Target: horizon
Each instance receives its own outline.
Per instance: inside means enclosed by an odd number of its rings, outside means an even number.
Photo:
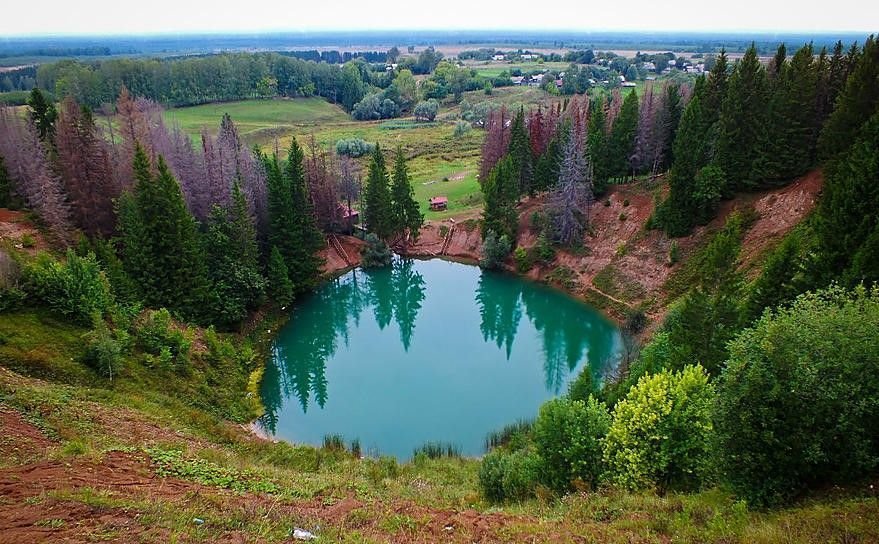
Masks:
[[[562,0],[547,10],[519,9],[488,4],[474,5],[464,0],[446,0],[441,9],[427,10],[429,15],[413,14],[411,5],[401,0],[388,0],[368,5],[350,0],[302,7],[289,5],[279,0],[269,0],[257,10],[243,10],[237,3],[200,0],[183,3],[166,0],[156,0],[146,5],[134,4],[124,16],[119,14],[117,5],[109,0],[82,0],[75,9],[54,0],[45,5],[15,4],[5,9],[5,16],[0,22],[0,36],[7,39],[32,38],[144,37],[178,35],[283,34],[349,32],[515,32],[520,31],[558,33],[631,32],[765,34],[872,33],[879,22],[879,2],[869,6],[848,4],[853,8],[790,10],[785,3],[744,0],[733,9],[706,10],[701,2],[694,0],[670,0],[659,11],[647,0],[639,0],[617,5],[591,5]]]

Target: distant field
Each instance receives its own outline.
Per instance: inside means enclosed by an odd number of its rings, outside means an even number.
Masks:
[[[312,136],[322,148],[333,149],[339,139],[356,138],[379,143],[388,153],[401,146],[407,158],[416,198],[429,220],[478,213],[482,200],[477,180],[478,160],[483,134],[482,130],[472,130],[460,137],[454,137],[454,119],[431,123],[416,123],[412,118],[369,122],[354,121],[339,107],[317,98],[282,100],[250,100],[173,109],[165,113],[166,122],[178,124],[184,131],[196,137],[205,126],[211,132],[215,132],[224,113],[229,113],[246,143],[270,150],[276,141],[284,150],[294,135],[304,147]],[[449,197],[449,209],[444,212],[428,211],[428,198],[441,195]],[[481,99],[512,100],[512,94],[502,94]],[[455,115],[452,108],[443,108],[440,119]],[[360,161],[364,177],[368,158],[363,157]],[[532,96],[526,92],[521,97]]]
[[[300,98],[296,99],[282,99],[248,100],[233,102],[208,104],[168,110],[164,116],[169,123],[177,123],[185,131],[192,134],[199,134],[204,126],[210,131],[215,132],[224,113],[228,113],[236,123],[242,135],[246,136],[251,133],[277,127],[296,125],[312,125],[324,123],[341,122],[351,120],[341,108],[320,98]]]
[[[530,62],[516,63],[489,61],[467,64],[467,67],[473,69],[480,75],[487,77],[495,77],[499,75],[504,71],[509,72],[514,69],[519,69],[524,73],[546,69],[563,70],[569,66],[569,63],[561,62],[549,62],[541,63],[534,61]]]

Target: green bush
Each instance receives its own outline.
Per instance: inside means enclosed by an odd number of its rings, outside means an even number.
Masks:
[[[453,134],[454,138],[458,138],[462,137],[471,131],[471,124],[465,120],[456,122]]]
[[[497,269],[502,267],[504,261],[511,251],[511,243],[509,239],[506,235],[498,236],[493,230],[489,230],[483,244],[483,256],[479,263],[480,267],[487,269]]]
[[[355,158],[370,154],[374,149],[374,144],[369,143],[359,138],[354,138],[350,139],[343,139],[336,142],[336,153],[341,156],[343,155]]]
[[[603,471],[601,441],[608,430],[610,423],[610,417],[605,406],[592,396],[586,402],[564,398],[553,399],[543,404],[534,425],[533,435],[538,454],[542,459],[542,481],[549,487],[560,492],[570,490],[575,482],[595,488]]]
[[[520,246],[515,249],[513,253],[513,256],[517,271],[520,273],[526,273],[533,267],[533,260],[530,253],[524,248]]]
[[[362,249],[361,254],[362,259],[361,263],[364,268],[377,268],[390,266],[393,256],[392,252],[385,242],[372,233],[366,236],[366,246]]]
[[[613,420],[605,440],[604,459],[607,465],[609,479],[612,483],[631,489],[657,488],[661,493],[668,489],[696,489],[709,478],[712,465],[710,444],[713,430],[711,412],[715,391],[704,369],[698,365],[685,367],[682,371],[674,373],[664,370],[656,374],[644,376],[614,408]]]
[[[125,330],[119,329],[112,330],[103,319],[97,318],[95,322],[94,329],[86,334],[86,350],[82,361],[100,374],[112,380],[114,376],[118,375],[123,366],[125,355],[130,348],[130,336]]]
[[[173,324],[171,316],[167,309],[148,311],[135,327],[136,340],[138,347],[148,354],[158,357],[158,364],[168,367],[175,365],[179,367],[189,365],[189,354],[191,346],[191,342],[185,331],[181,330]]]
[[[598,394],[599,386],[592,374],[592,369],[590,365],[586,364],[581,370],[575,380],[569,385],[568,396],[569,400],[587,402],[590,396]]]
[[[851,292],[834,287],[824,291],[802,295],[790,306],[764,315],[753,327],[740,333],[730,344],[730,357],[720,380],[715,418],[722,472],[734,491],[753,505],[774,505],[794,498],[805,490],[855,481],[876,470],[879,465],[879,304],[879,289],[858,288]]]
[[[25,291],[31,296],[58,312],[73,319],[81,324],[90,324],[94,315],[105,317],[113,305],[113,298],[109,283],[92,253],[82,258],[72,250],[68,250],[65,262],[60,262],[45,253],[40,254],[35,261],[24,268],[23,279]]]
[[[526,499],[532,496],[538,483],[542,464],[540,457],[534,452],[529,450],[521,450],[510,453],[502,450],[495,450],[484,457],[480,468],[479,479],[480,487],[484,496],[492,502],[516,501]]]

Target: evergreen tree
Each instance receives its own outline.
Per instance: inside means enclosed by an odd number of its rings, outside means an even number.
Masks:
[[[800,279],[803,260],[803,242],[798,231],[790,232],[777,248],[768,257],[760,275],[748,288],[748,297],[746,305],[746,317],[749,321],[758,318],[765,309],[774,308],[783,303],[792,300],[805,289]]]
[[[13,208],[13,189],[11,179],[10,179],[6,168],[4,159],[2,155],[0,155],[0,208]]]
[[[286,183],[289,188],[293,226],[293,251],[287,263],[290,278],[297,290],[301,291],[315,287],[324,262],[318,253],[326,246],[324,236],[318,228],[311,200],[308,192],[304,167],[304,153],[294,138],[291,143],[287,162],[285,166]]]
[[[374,233],[381,239],[388,239],[394,232],[391,195],[388,185],[388,175],[385,165],[385,161],[380,146],[376,145],[371,158],[364,198],[364,210],[365,220],[369,230]]]
[[[484,203],[482,231],[483,240],[490,232],[494,232],[498,238],[506,236],[509,241],[514,244],[518,228],[518,215],[515,208],[518,192],[518,180],[515,166],[511,157],[507,156],[496,164],[487,178],[483,183]]]
[[[424,218],[415,199],[402,148],[398,147],[395,159],[394,169],[391,187],[392,216],[394,221],[394,231],[404,237],[407,231],[413,242],[417,242]]]
[[[693,98],[689,102],[682,116],[674,144],[675,159],[669,175],[669,196],[656,210],[656,222],[671,236],[682,236],[688,233],[699,217],[705,217],[710,215],[707,210],[700,210],[695,194],[696,177],[700,169],[706,164],[710,143],[705,136],[710,118],[705,112],[702,103],[705,90],[704,80],[700,79],[697,83]]]
[[[283,307],[291,303],[293,299],[294,286],[289,277],[285,261],[283,256],[277,247],[272,246],[269,257],[267,269],[268,283],[268,293],[273,304],[279,307]]]
[[[177,181],[170,172],[163,158],[159,157],[155,176],[150,174],[148,160],[142,148],[138,147],[135,154],[134,170],[137,181],[132,195],[123,201],[119,225],[125,252],[125,266],[130,277],[138,284],[145,304],[153,308],[167,307],[187,319],[203,319],[209,296],[209,287],[204,256],[195,220],[187,209]]]
[[[875,246],[879,219],[875,211],[879,203],[879,111],[861,128],[861,135],[849,151],[827,166],[824,194],[816,211],[815,230],[818,238],[820,279],[827,282],[838,278],[851,285],[863,281],[867,283],[879,280],[879,276],[874,275],[879,269],[879,263],[870,260],[876,258]]]
[[[545,191],[549,190],[554,186],[558,179],[561,160],[561,153],[565,136],[564,131],[558,130],[549,141],[544,152],[536,160],[534,166],[534,180],[533,187],[535,191]]]
[[[613,124],[609,138],[609,172],[612,177],[623,178],[629,174],[630,168],[630,158],[634,150],[635,140],[638,125],[639,113],[638,97],[633,89],[623,101],[620,111]]]
[[[286,263],[292,262],[296,251],[295,219],[293,215],[292,196],[288,179],[283,173],[277,156],[263,158],[267,175],[267,202],[269,222],[268,237],[269,246],[280,253],[284,260],[286,273]]]
[[[703,106],[705,114],[705,122],[706,126],[712,126],[719,118],[722,105],[726,96],[729,83],[729,68],[728,59],[724,48],[722,49],[716,60],[715,64],[710,71],[708,77],[703,83],[705,86],[703,97]]]
[[[58,115],[55,106],[51,102],[47,101],[43,94],[38,88],[34,87],[31,92],[27,100],[28,112],[31,119],[37,129],[40,140],[47,141],[52,141],[54,134],[54,125]]]
[[[767,84],[766,73],[757,56],[756,47],[752,44],[736,67],[730,79],[727,91],[722,104],[719,121],[716,155],[717,164],[723,169],[729,184],[724,191],[724,196],[730,196],[736,190],[752,190],[758,187],[763,175],[754,165],[754,158],[759,155],[762,134],[765,129],[766,117]]]
[[[610,167],[608,155],[608,145],[603,98],[599,97],[590,109],[591,113],[588,130],[588,144],[589,158],[593,168],[594,182],[594,191],[597,196],[603,194],[607,187],[608,180],[610,176]]]
[[[73,218],[77,226],[90,237],[100,236],[109,237],[114,233],[116,219],[113,207],[113,201],[121,192],[114,178],[106,145],[99,135],[90,111],[79,106],[72,98],[68,97],[62,102],[62,112],[55,129],[56,161],[68,196]]]
[[[256,241],[256,231],[248,209],[248,205],[237,181],[233,186],[232,205],[228,211],[218,206],[214,207],[208,221],[204,242],[209,276],[212,286],[212,297],[211,322],[232,327],[246,317],[248,311],[256,308],[262,299],[265,281],[260,272],[258,251]]]
[[[587,159],[583,149],[582,137],[573,132],[567,139],[563,156],[558,183],[551,194],[551,200],[554,240],[564,245],[571,245],[582,241],[584,231],[587,226],[589,209],[594,199],[592,189],[592,169]]]
[[[835,109],[825,124],[820,137],[819,145],[822,158],[832,158],[846,151],[858,137],[858,129],[877,109],[879,102],[879,45],[873,35],[865,41],[863,49],[846,82],[844,87],[837,100]]]
[[[510,137],[508,153],[512,160],[517,179],[518,191],[518,195],[533,194],[534,190],[533,185],[533,169],[531,148],[529,135],[525,125],[524,109],[520,107],[518,112],[512,123],[510,130]]]

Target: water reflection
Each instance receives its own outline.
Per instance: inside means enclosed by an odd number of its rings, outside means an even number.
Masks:
[[[522,395],[528,388],[528,402],[519,397],[519,405],[560,394],[579,365],[588,363],[597,378],[618,351],[618,336],[612,324],[573,299],[519,279],[459,265],[397,259],[390,268],[348,273],[298,303],[289,322],[276,338],[263,379],[262,394],[266,412],[260,423],[274,434],[287,399],[295,398],[302,414],[326,407],[333,385],[341,395],[334,408],[362,401],[368,410],[404,410],[391,397],[404,389],[426,388],[423,394],[436,394],[443,399],[456,398],[464,389],[501,388],[505,379],[509,391],[497,391],[497,395]],[[327,364],[338,352],[344,354],[345,366],[336,360],[336,373],[328,383]],[[420,370],[437,377],[426,384],[407,373]],[[400,343],[395,347],[383,330],[396,327]],[[416,325],[422,312],[427,312],[423,320],[420,344],[416,344]],[[473,405],[490,411],[487,401],[474,392]],[[340,393],[342,379],[361,380]],[[375,380],[369,391],[358,391],[370,380]],[[423,271],[430,276],[430,298]],[[491,415],[505,423],[503,413]],[[506,361],[506,369],[492,365]],[[511,373],[501,381],[499,373]],[[449,380],[437,386],[437,379]],[[538,370],[542,356],[542,373]]]

